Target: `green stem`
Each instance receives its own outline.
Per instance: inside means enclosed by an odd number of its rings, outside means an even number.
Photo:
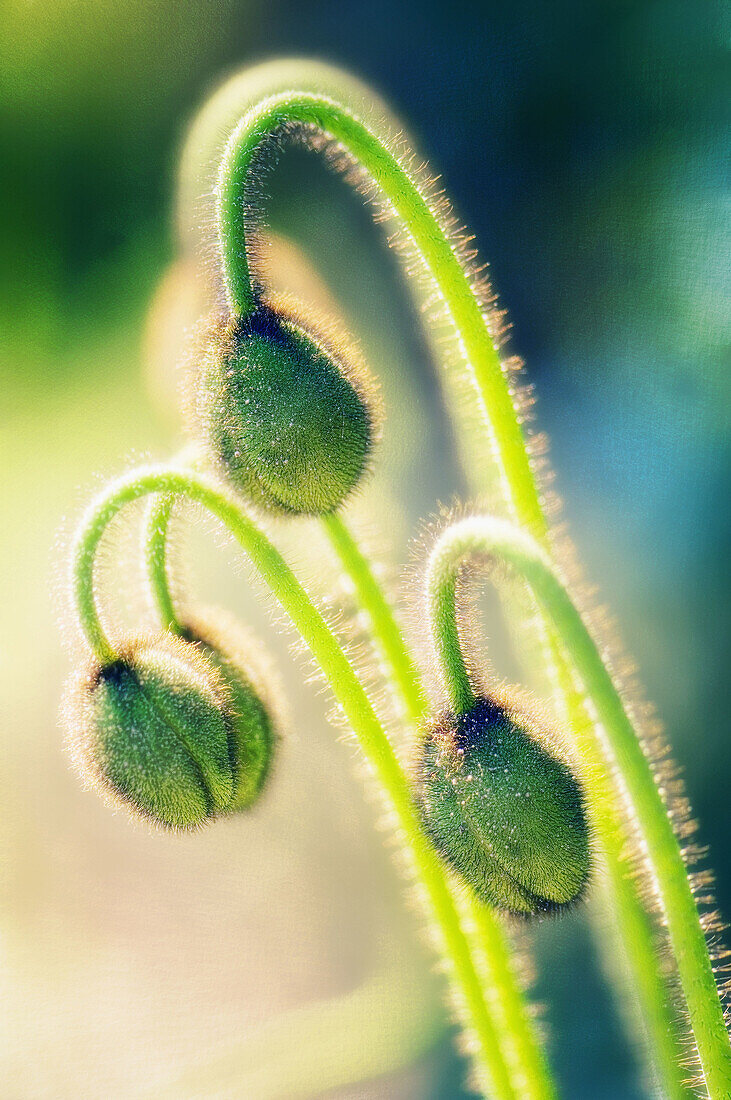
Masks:
[[[149,510],[145,542],[147,573],[153,598],[164,627],[175,633],[181,633],[182,627],[175,608],[168,580],[168,545],[168,530],[174,506],[174,499],[168,497],[153,501]]]
[[[668,1004],[668,994],[658,969],[655,944],[650,924],[627,877],[626,866],[627,836],[619,826],[620,814],[611,774],[603,760],[593,771],[591,790],[592,814],[599,845],[605,859],[608,885],[633,982],[632,992],[639,1004],[650,1055],[666,1096],[675,1100],[691,1095],[692,1091],[684,1085],[681,1064],[683,1054]],[[435,648],[445,687],[452,706],[460,714],[474,704],[473,677],[465,660],[459,635],[458,590],[464,558],[474,557],[480,547],[474,547],[468,534],[459,554],[452,540],[435,547],[430,565],[428,584],[428,596]],[[573,724],[575,742],[584,761],[597,759],[593,723],[586,719]],[[575,716],[585,711],[585,701],[571,686],[567,675],[568,687],[564,684],[570,713]],[[558,652],[559,670],[566,668],[562,655]],[[445,575],[451,576],[451,583],[441,583]]]
[[[247,257],[247,173],[260,147],[278,128],[294,123],[313,125],[336,139],[365,168],[406,229],[437,290],[440,310],[454,332],[441,379],[449,407],[457,426],[456,436],[467,475],[479,493],[496,492],[487,475],[497,467],[502,495],[511,514],[541,541],[547,541],[549,528],[516,411],[490,329],[487,311],[481,307],[468,263],[461,259],[459,243],[452,243],[446,219],[431,206],[426,189],[412,176],[408,147],[397,157],[390,150],[399,127],[361,121],[377,114],[366,105],[373,96],[354,86],[348,75],[313,63],[282,62],[256,69],[226,85],[196,127],[188,145],[189,185],[205,168],[207,154],[218,160],[219,138],[245,112],[226,148],[219,179],[218,222],[225,277],[232,311],[246,313],[256,306]],[[654,955],[652,924],[626,874],[621,838],[623,778],[611,761],[605,819],[598,839],[606,857],[616,917],[626,952],[636,971],[636,985],[644,1017],[653,1036],[653,1055],[669,1096],[682,1096],[676,1049],[670,1035],[673,1023],[662,981],[649,973],[649,961]],[[577,741],[589,718],[573,684],[573,677],[549,628],[545,629],[545,659],[553,669]],[[181,214],[186,232],[196,220],[184,187]],[[465,398],[471,391],[477,402]]]
[[[454,898],[462,917],[462,924],[483,975],[483,987],[490,992],[491,1010],[501,1037],[501,1044],[506,1064],[516,1096],[525,1098],[550,1097],[555,1095],[548,1068],[529,1018],[512,957],[513,953],[505,930],[499,918],[457,886]],[[417,727],[422,727],[429,715],[429,702],[420,673],[383,590],[374,576],[372,567],[339,515],[323,517],[323,525],[358,596],[361,606],[369,616],[375,640],[387,664],[390,678],[401,696],[405,709]]]
[[[428,700],[417,665],[406,648],[401,630],[390,604],[376,578],[368,560],[339,514],[331,513],[321,517],[322,525],[345,571],[353,584],[360,605],[369,617],[374,639],[397,687],[409,719],[413,724],[420,724],[428,709]]]
[[[470,895],[464,899],[465,923],[477,958],[481,960],[489,987],[500,992],[493,1010],[500,1021],[509,1072],[518,1097],[527,1098],[542,1093],[548,1098],[556,1095],[534,1023],[527,1016],[515,954],[505,929],[497,913]]]
[[[430,564],[428,586],[432,596],[442,588],[454,589],[461,564],[473,557],[486,554],[500,564],[508,564],[529,586],[557,632],[563,646],[579,676],[622,774],[647,850],[646,855],[667,929],[698,1049],[702,1077],[711,1098],[727,1096],[731,1082],[731,1047],[705,938],[679,846],[660,793],[624,705],[596,645],[545,551],[528,535],[502,520],[475,517],[461,521],[447,530],[435,548]],[[587,792],[591,798],[594,776],[602,770],[606,757],[599,736],[592,729],[582,745],[589,767],[586,774]]]
[[[363,687],[342,650],[340,644],[279,553],[249,517],[243,514],[233,499],[213,483],[187,471],[154,466],[120,478],[90,507],[77,539],[74,558],[74,589],[81,626],[99,661],[115,660],[115,653],[99,621],[94,593],[93,566],[98,545],[108,524],[126,504],[151,494],[180,495],[203,505],[229,528],[307,645],[315,661],[324,674],[392,808],[403,841],[438,928],[463,1022],[475,1045],[473,1059],[481,1089],[498,1100],[516,1100],[501,1054],[500,1043],[486,1006],[481,983],[452,898],[443,865],[421,828],[409,782]]]
[[[547,1071],[532,1028],[528,1020],[512,966],[510,949],[498,917],[471,898],[460,903],[464,926],[477,958],[481,958],[487,986],[495,991],[494,1010],[500,1013],[499,1022],[505,1051],[513,1054],[506,1058],[518,1095],[531,1095],[521,1076],[528,1065],[530,1080],[547,1082]],[[323,524],[372,624],[374,638],[388,664],[391,677],[412,720],[421,726],[429,709],[421,677],[400,628],[366,558],[340,517],[331,515]],[[664,1003],[665,992],[655,964],[655,946],[645,914],[638,905],[630,905],[624,913],[625,945],[646,1032],[653,1038],[652,1055],[667,1097],[687,1097],[691,1092],[680,1081],[681,1052]],[[462,652],[457,622],[457,583],[460,564],[455,563],[454,584],[435,586],[431,595],[431,620],[435,625],[435,643],[452,705],[461,713],[476,700]],[[615,896],[626,888],[623,855],[627,838],[617,829],[611,786],[603,769],[594,777],[595,818],[600,820],[605,854],[609,854],[608,873]]]
[[[511,950],[506,934],[496,918],[479,912],[480,907],[462,899],[462,890],[455,889],[455,898],[465,932],[482,966],[486,987],[491,990],[492,1010],[500,1037],[500,1044],[516,1095],[528,1098],[551,1097],[553,1093],[545,1063],[536,1042],[510,958]],[[408,649],[391,607],[364,554],[341,518],[332,513],[322,518],[322,524],[347,574],[353,583],[359,602],[370,618],[373,634],[411,723],[422,724],[428,711],[428,700],[419,671]],[[172,498],[167,498],[151,508],[148,530],[148,562],[152,586],[161,614],[165,617],[172,605],[165,566],[165,533],[172,509]]]
[[[478,699],[472,686],[474,681],[466,665],[459,634],[457,608],[457,577],[451,586],[437,585],[429,591],[429,620],[433,635],[435,650],[443,681],[450,704],[456,714],[466,714]]]
[[[257,307],[257,295],[253,287],[248,255],[249,192],[252,166],[263,145],[289,124],[310,125],[338,141],[364,167],[407,229],[415,247],[436,284],[471,367],[472,379],[486,433],[499,428],[501,463],[509,498],[517,516],[528,518],[530,528],[543,535],[546,527],[522,434],[502,372],[499,355],[491,339],[487,319],[474,294],[472,283],[430,204],[406,168],[375,133],[347,107],[326,96],[290,91],[269,97],[248,112],[232,134],[221,162],[218,189],[218,226],[225,285],[232,313],[245,318]]]

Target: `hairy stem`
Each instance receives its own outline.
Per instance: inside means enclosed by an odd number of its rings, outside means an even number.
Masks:
[[[339,514],[331,513],[320,518],[322,525],[346,573],[352,582],[359,603],[370,619],[373,637],[401,698],[408,718],[417,725],[421,722],[428,708],[428,701],[419,670],[404,643],[403,635],[392,608],[374,574],[371,564]]]
[[[145,533],[145,550],[147,565],[147,572],[153,598],[164,627],[175,633],[181,633],[182,627],[175,608],[168,579],[168,531],[174,505],[174,498],[164,497],[151,503],[148,514],[148,521]]]
[[[555,1095],[549,1071],[526,1008],[508,936],[499,917],[476,900],[471,894],[455,886],[456,903],[462,915],[463,928],[471,943],[473,955],[483,975],[484,988],[490,991],[491,1010],[501,1037],[501,1047],[516,1096],[527,1098]],[[374,639],[386,663],[390,679],[401,698],[405,709],[417,728],[422,726],[429,714],[429,700],[418,668],[384,591],[375,578],[371,564],[340,517],[333,515],[323,518],[323,525],[340,560],[354,587],[362,608],[370,618]]]
[[[647,848],[647,856],[696,1039],[703,1079],[711,1097],[724,1097],[731,1081],[731,1049],[705,937],[679,845],[660,793],[622,701],[592,637],[545,551],[529,536],[503,520],[475,517],[461,521],[447,530],[435,548],[430,563],[428,589],[433,607],[443,607],[442,590],[449,589],[453,594],[459,570],[464,561],[486,555],[501,564],[510,566],[530,587],[543,610],[548,615],[596,713],[601,729],[619,766]],[[589,766],[585,777],[588,795],[600,817],[605,811],[602,798],[592,798],[594,778],[604,767],[605,751],[593,728],[587,728],[580,747]],[[452,676],[452,668],[443,664],[445,678]],[[435,630],[441,630],[444,624],[435,617]]]
[[[633,983],[631,993],[638,1006],[653,1068],[668,1100],[681,1100],[695,1093],[685,1084],[682,1063],[684,1053],[677,1037],[675,1022],[669,1006],[669,993],[659,971],[656,947],[650,922],[627,875],[626,860],[628,836],[620,824],[621,812],[612,776],[604,757],[598,755],[606,746],[597,746],[597,731],[593,720],[586,715],[586,702],[582,692],[573,687],[573,675],[563,677],[568,711],[573,717],[574,742],[585,766],[591,771],[590,800],[593,822],[599,846],[605,861],[608,891]],[[435,649],[446,691],[452,705],[459,712],[468,709],[475,699],[472,674],[463,652],[458,623],[458,587],[464,559],[478,555],[480,547],[471,549],[467,540],[461,557],[449,543],[446,550],[452,583],[439,584],[442,569],[439,563],[439,547],[435,548],[431,563],[428,596]],[[561,653],[557,652],[560,664],[557,670],[568,669]]]
[[[497,917],[481,912],[481,908],[472,898],[465,900],[462,888],[455,883],[453,893],[464,931],[483,978],[484,988],[490,991],[490,1010],[499,1039],[502,1057],[516,1095],[539,1100],[553,1095],[549,1074],[529,1020],[512,959],[509,940]],[[360,604],[370,618],[373,635],[410,721],[418,726],[428,713],[428,700],[421,676],[383,590],[376,579],[367,558],[340,516],[328,515],[322,519],[323,526],[346,572],[353,584]],[[152,586],[161,613],[164,617],[172,605],[167,579],[165,560],[165,536],[172,509],[171,497],[152,505],[148,527],[148,561]]]
[[[530,517],[530,528],[542,533],[546,528],[521,431],[504,378],[498,352],[493,345],[487,320],[474,294],[472,284],[430,204],[406,168],[376,133],[344,105],[326,96],[288,91],[265,99],[245,115],[230,138],[221,163],[218,188],[218,225],[225,284],[231,312],[245,318],[256,308],[258,299],[252,280],[248,253],[251,169],[262,146],[289,125],[311,126],[337,140],[364,167],[407,229],[415,247],[449,309],[450,319],[458,331],[471,367],[475,392],[487,432],[499,425],[502,472],[517,515]]]
[[[459,901],[464,926],[489,987],[495,990],[494,1011],[498,1012],[504,1051],[518,1095],[530,1095],[523,1067],[529,1066],[528,1080],[547,1082],[547,1070],[531,1024],[526,1017],[510,951],[500,919],[471,896]],[[340,518],[329,516],[325,525],[342,565],[351,579],[363,609],[369,614],[375,640],[387,664],[391,680],[401,697],[406,711],[419,726],[428,714],[428,702],[419,671],[399,625],[367,559]],[[653,1059],[666,1096],[681,1099],[692,1092],[682,1084],[680,1063],[683,1053],[670,1023],[665,1005],[665,989],[657,971],[654,942],[644,912],[637,906],[630,906],[624,914],[628,941],[628,960],[642,1009],[642,1027],[653,1040]],[[461,648],[457,620],[456,572],[454,585],[444,585],[431,595],[431,620],[435,625],[434,640],[451,704],[460,712],[473,704],[475,697]],[[600,817],[606,850],[610,855],[608,876],[621,876],[620,882],[610,880],[610,886],[617,892],[625,885],[622,856],[627,839],[616,827],[616,815],[607,814],[606,807],[612,805],[613,793],[603,768],[594,778],[595,816]]]
[[[225,281],[232,311],[245,314],[255,307],[257,296],[252,285],[248,251],[249,173],[259,151],[272,136],[292,125],[311,126],[335,139],[364,167],[404,228],[435,286],[439,311],[452,333],[440,380],[457,427],[456,437],[467,475],[477,492],[494,491],[489,472],[497,470],[501,494],[509,513],[543,543],[548,540],[549,528],[518,417],[491,330],[487,312],[481,306],[468,262],[462,260],[459,243],[451,239],[448,215],[440,213],[413,172],[408,147],[396,155],[393,134],[398,128],[373,119],[375,112],[366,105],[370,96],[339,71],[311,63],[281,62],[259,68],[227,84],[195,130],[190,145],[202,143],[215,156],[220,148],[217,135],[240,120],[225,149],[219,178],[218,220]],[[683,1095],[675,1043],[671,1036],[674,1022],[663,981],[651,975],[648,960],[654,956],[653,928],[626,870],[621,834],[623,777],[610,760],[605,819],[599,839],[607,864],[614,909],[625,950],[636,975],[636,989],[652,1040],[652,1055],[669,1096]],[[553,670],[559,699],[577,738],[590,720],[572,674],[547,623],[544,646],[547,667]],[[186,231],[193,223],[191,203],[186,210],[184,195],[181,213]],[[187,172],[192,179],[205,161],[198,152],[197,166]]]
[[[397,821],[399,833],[425,895],[439,934],[463,1023],[474,1042],[473,1061],[480,1088],[498,1100],[516,1099],[501,1053],[500,1042],[484,1000],[481,977],[477,971],[451,894],[444,867],[421,828],[407,778],[364,689],[332,631],[276,549],[226,492],[197,474],[165,467],[150,467],[120,478],[99,498],[93,502],[80,529],[74,553],[74,588],[80,621],[86,636],[99,661],[113,660],[116,654],[100,623],[94,593],[93,569],[96,550],[108,524],[124,506],[147,495],[182,496],[202,505],[228,527],[308,647],[356,736]]]

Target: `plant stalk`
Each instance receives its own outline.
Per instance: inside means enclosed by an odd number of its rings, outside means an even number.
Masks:
[[[477,965],[481,968],[493,1018],[505,1064],[516,1096],[538,1100],[555,1096],[548,1070],[529,1018],[515,970],[509,938],[496,915],[482,912],[482,907],[464,892],[457,882],[450,878],[453,898]],[[360,605],[370,618],[373,638],[382,656],[410,723],[418,729],[428,715],[429,703],[419,670],[409,650],[392,608],[374,574],[367,558],[338,513],[322,516],[321,523],[344,569],[354,586]],[[163,620],[176,621],[167,579],[166,556],[166,533],[172,510],[172,498],[166,498],[154,503],[150,511],[147,542],[148,569],[153,592]]]
[[[516,971],[509,937],[499,917],[456,883],[456,901],[475,958],[483,971],[485,988],[490,991],[491,1010],[501,1036],[501,1044],[512,1083],[518,1097],[554,1096],[555,1092],[548,1067],[529,1016]],[[418,732],[429,717],[430,705],[420,672],[387,598],[373,572],[372,566],[340,516],[333,514],[322,518],[322,524],[344,569],[352,582],[362,608],[369,615],[374,639],[387,665],[391,680],[402,700],[405,710]]]
[[[459,570],[464,562],[486,554],[498,564],[508,565],[530,588],[553,625],[595,711],[600,728],[618,764],[646,846],[646,856],[672,948],[696,1040],[702,1077],[709,1094],[713,1099],[727,1096],[731,1082],[731,1046],[703,931],[680,848],[661,795],[619,693],[602,660],[601,653],[545,551],[529,535],[503,520],[474,517],[456,523],[441,537],[430,559],[428,587],[433,609],[452,603]],[[593,779],[603,771],[605,752],[598,733],[588,727],[579,745],[589,766],[585,778],[587,793],[599,817],[604,813],[604,791],[597,800]],[[454,674],[452,647],[438,643],[446,680]],[[435,629],[442,630],[445,624],[435,616]],[[457,627],[447,626],[448,642]],[[464,675],[464,666],[455,673],[459,679]],[[444,598],[444,589],[451,591],[451,597]]]
[[[253,287],[248,252],[249,186],[257,154],[271,137],[292,125],[310,126],[336,140],[364,167],[408,233],[417,254],[435,284],[439,304],[454,332],[456,353],[444,373],[454,389],[463,390],[465,380],[476,400],[478,414],[475,418],[464,400],[450,400],[450,408],[460,423],[461,452],[471,481],[482,487],[485,467],[497,467],[502,495],[510,514],[541,542],[548,543],[549,527],[518,417],[486,314],[477,296],[473,278],[460,255],[460,245],[450,239],[449,228],[411,172],[407,153],[396,155],[385,140],[344,103],[314,92],[291,90],[282,71],[282,91],[269,95],[248,111],[231,136],[221,163],[218,191],[218,222],[224,277],[231,312],[245,316],[256,307],[257,293]],[[648,1027],[653,1029],[653,1056],[669,1096],[684,1095],[675,1042],[669,1037],[675,1025],[663,982],[650,979],[643,959],[654,950],[652,927],[632,884],[628,881],[621,834],[626,784],[619,760],[606,759],[610,774],[601,818],[596,820],[599,842],[609,866],[609,879],[619,928],[631,966],[637,969],[637,990]],[[547,665],[552,669],[578,744],[582,729],[590,720],[549,622],[545,624],[545,649]],[[476,453],[469,456],[468,439],[477,439]],[[636,818],[633,807],[629,807],[629,818]]]
[[[105,528],[124,506],[147,495],[182,496],[203,505],[231,531],[301,636],[328,681],[341,710],[351,726],[393,812],[403,844],[425,894],[440,938],[463,1024],[473,1041],[473,1062],[480,1089],[497,1100],[518,1100],[502,1057],[500,1040],[485,1002],[481,975],[477,972],[441,860],[422,831],[407,778],[366,693],[338,641],[275,547],[228,495],[212,482],[188,471],[153,466],[118,479],[91,506],[81,526],[74,552],[74,590],[80,621],[86,637],[99,662],[116,660],[116,653],[99,620],[94,589],[94,559]]]

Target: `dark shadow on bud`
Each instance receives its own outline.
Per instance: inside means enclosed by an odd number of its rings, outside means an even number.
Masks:
[[[482,696],[465,715],[444,714],[428,729],[422,743],[418,763],[418,800],[427,832],[445,859],[485,903],[524,916],[552,912],[581,898],[591,872],[591,848],[583,791],[568,765],[547,748],[530,721],[503,703]]]
[[[226,476],[254,505],[285,513],[322,514],[336,510],[359,483],[368,466],[376,432],[376,404],[366,372],[348,348],[326,333],[319,334],[299,319],[291,306],[261,304],[247,320],[218,322],[208,328],[201,356],[196,415],[205,445]]]

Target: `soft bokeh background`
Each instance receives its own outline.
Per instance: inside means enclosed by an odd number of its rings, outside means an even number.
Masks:
[[[56,708],[69,663],[57,625],[53,594],[62,527],[101,478],[122,469],[129,456],[163,456],[178,444],[179,424],[151,374],[147,305],[174,252],[170,213],[176,156],[187,119],[228,70],[282,53],[314,55],[350,68],[377,87],[405,119],[475,235],[513,322],[513,342],[538,390],[538,425],[548,433],[566,516],[590,578],[598,581],[664,720],[716,871],[720,908],[731,915],[729,763],[726,732],[728,455],[727,195],[722,182],[726,30],[721,5],[630,0],[447,3],[443,0],[326,0],[316,5],[268,0],[3,0],[0,10],[0,368],[2,372],[2,793],[3,1094],[9,1098],[139,1097],[200,1061],[203,1077],[183,1095],[267,1097],[268,1072],[300,1038],[290,1016],[268,1033],[259,1029],[285,1011],[347,992],[380,972],[397,1008],[389,1016],[382,991],[360,1012],[363,1045],[382,1019],[416,1067],[335,1096],[459,1098],[461,1069],[447,1039],[439,1041],[439,1003],[387,854],[372,826],[378,811],[363,802],[351,745],[336,743],[321,696],[269,625],[242,572],[203,542],[199,587],[249,620],[277,653],[293,720],[270,796],[251,820],[225,823],[197,837],[169,840],[132,827],[81,790],[62,753]],[[419,521],[461,489],[423,340],[396,268],[360,201],[304,152],[291,152],[272,180],[271,223],[300,244],[332,290],[389,394],[399,394],[401,449],[391,446],[384,459],[398,478],[391,530],[382,539],[397,571]],[[643,1095],[584,916],[539,928],[537,994],[546,1006],[554,1062],[567,1097],[613,1098]],[[260,1073],[248,1092],[236,1092],[237,1056]],[[233,1060],[218,1084],[204,1067],[214,1049]],[[119,567],[112,586],[125,597],[137,580]]]

